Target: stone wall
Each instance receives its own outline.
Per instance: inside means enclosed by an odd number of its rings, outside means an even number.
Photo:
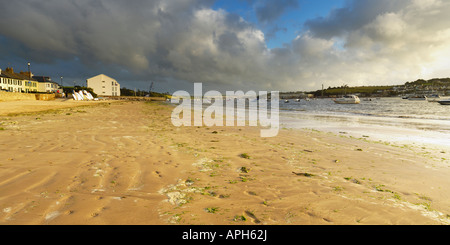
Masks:
[[[0,101],[8,101],[27,100],[36,100],[36,94],[29,93],[25,93],[11,92],[0,91]]]
[[[10,92],[0,91],[0,101],[11,101],[30,100],[54,100],[55,98],[55,94],[42,94],[26,93]]]
[[[38,100],[54,100],[55,98],[55,94],[35,94],[35,99]]]

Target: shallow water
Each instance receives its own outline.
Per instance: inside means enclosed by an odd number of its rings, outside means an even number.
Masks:
[[[441,105],[437,102],[419,101],[411,101],[396,97],[397,98],[373,98],[369,101],[362,99],[360,104],[337,104],[331,99],[313,99],[309,101],[304,100],[298,101],[289,99],[289,103],[284,103],[284,100],[280,100],[280,128],[307,129],[311,129],[371,140],[403,144],[412,144],[420,146],[436,146],[440,149],[450,152],[450,106]],[[203,104],[203,110],[216,106],[212,104]],[[246,111],[246,119],[248,119],[248,111]],[[221,109],[225,109],[225,100],[223,106]]]
[[[408,144],[432,144],[437,146],[450,147],[450,106],[445,106],[435,102],[419,101],[411,101],[398,98],[384,98],[376,99],[372,98],[371,102],[362,100],[360,104],[336,104],[330,99],[319,99],[308,101],[302,100],[299,102],[292,100],[288,103],[284,103],[280,104],[280,121],[281,127],[288,128],[305,128],[350,135],[356,137],[364,137],[373,140],[378,140]]]

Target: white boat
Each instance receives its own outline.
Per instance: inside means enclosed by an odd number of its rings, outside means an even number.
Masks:
[[[289,103],[289,100],[286,100],[283,102],[288,103]]]
[[[73,90],[73,99],[79,101],[77,100],[82,100],[82,96],[81,98],[80,95],[76,92]]]
[[[442,100],[438,101],[439,104],[444,105],[450,105],[450,99],[445,99],[447,100]]]
[[[359,104],[360,102],[360,100],[358,96],[354,95],[346,95],[342,97],[334,99],[334,102],[338,104]]]
[[[423,95],[419,95],[417,96],[412,96],[408,98],[408,100],[415,101],[423,101],[427,100],[427,97]]]

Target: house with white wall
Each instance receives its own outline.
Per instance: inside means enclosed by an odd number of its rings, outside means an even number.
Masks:
[[[99,97],[104,96],[120,96],[120,84],[114,79],[110,77],[103,74],[101,74],[90,78],[86,80],[86,86],[93,89],[94,93],[96,93]]]
[[[52,93],[56,93],[60,91],[60,87],[58,83],[54,82],[50,77],[42,76],[33,76],[33,80],[34,78],[38,83],[38,91],[41,92]]]
[[[1,70],[0,68],[0,89],[12,92],[37,92],[38,90],[38,82],[30,77],[27,73],[15,73],[13,69],[14,68],[9,67],[5,69],[7,70]]]

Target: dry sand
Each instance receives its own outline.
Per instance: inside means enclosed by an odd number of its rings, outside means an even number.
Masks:
[[[118,102],[86,107],[78,107],[6,117],[4,110],[0,120],[0,224],[234,224],[299,225],[322,224],[338,225],[375,224],[448,224],[450,211],[450,163],[445,152],[432,154],[425,149],[408,146],[389,145],[314,131],[283,129],[275,138],[260,138],[258,127],[174,127],[169,120],[172,107],[156,103],[132,102]]]

